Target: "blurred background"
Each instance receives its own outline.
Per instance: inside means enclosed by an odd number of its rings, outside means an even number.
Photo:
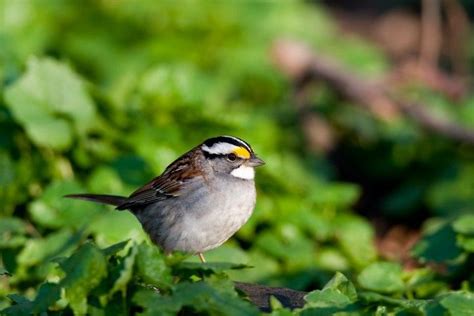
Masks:
[[[474,219],[474,100],[471,88],[474,42],[471,26],[474,4],[468,0],[314,1],[136,1],[0,0],[0,267],[13,276],[0,279],[0,297],[12,292],[32,293],[33,288],[56,273],[50,258],[68,255],[89,238],[102,248],[130,238],[138,243],[146,239],[137,221],[129,212],[117,212],[107,207],[62,198],[63,194],[82,192],[106,193],[126,195],[161,172],[175,158],[208,137],[229,133],[247,140],[267,164],[257,172],[258,202],[251,220],[225,245],[207,254],[208,261],[225,261],[250,264],[253,268],[230,272],[232,279],[306,290],[321,288],[337,270],[354,279],[370,265],[389,260],[407,280],[418,279],[408,288],[417,298],[429,297],[449,289],[468,288],[473,281]],[[359,286],[370,287],[360,277]],[[0,306],[7,306],[7,300],[0,298]]]

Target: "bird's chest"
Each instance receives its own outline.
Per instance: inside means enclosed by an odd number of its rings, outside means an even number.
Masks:
[[[181,196],[175,199],[166,201],[166,205],[154,205],[140,214],[140,220],[152,239],[166,250],[179,250],[192,253],[207,251],[220,245],[228,239],[248,220],[255,206],[256,196],[254,181],[238,181],[234,182],[224,181],[214,181],[212,185],[201,185],[187,191],[185,196]]]
[[[209,189],[209,194],[198,203],[196,205],[197,210],[191,214],[195,215],[188,218],[192,221],[190,224],[194,223],[211,231],[217,231],[218,234],[221,230],[232,230],[237,227],[233,232],[245,223],[251,214],[255,205],[256,195],[254,183],[249,181],[240,181],[232,184],[226,183],[225,185],[218,182]]]

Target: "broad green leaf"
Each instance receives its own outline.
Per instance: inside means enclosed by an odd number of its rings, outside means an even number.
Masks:
[[[110,256],[114,255],[118,252],[124,249],[128,244],[130,240],[126,240],[110,246],[104,249],[102,249],[103,254],[106,256]]]
[[[457,243],[457,245],[461,247],[463,249],[468,252],[474,252],[474,237],[468,237],[461,235],[462,236],[458,236]]]
[[[431,208],[434,211],[442,215],[448,215],[472,212],[472,206],[474,202],[474,165],[470,164],[461,164],[456,168],[455,175],[445,179],[441,178],[436,182],[432,183],[427,195],[427,200]]]
[[[148,291],[141,291],[136,294],[133,299],[136,303],[143,307],[146,311],[141,315],[174,315],[184,307],[190,308],[194,311],[199,312],[205,312],[210,315],[228,315],[233,316],[258,315],[257,309],[249,303],[239,298],[234,288],[233,283],[229,280],[216,278],[214,279],[207,279],[206,282],[201,281],[192,283],[186,282],[182,282],[176,285],[173,290],[172,295],[168,296],[163,296],[156,292]]]
[[[183,278],[187,278],[193,276],[207,276],[213,274],[231,270],[239,270],[249,268],[253,268],[244,264],[240,264],[221,262],[208,262],[204,263],[192,262],[181,262],[174,266],[173,267],[173,272]]]
[[[53,305],[54,303],[60,299],[61,289],[59,285],[54,283],[45,283],[40,286],[36,297],[32,304],[32,313],[42,313],[47,311],[49,307]]]
[[[415,315],[423,314],[421,311],[427,308],[430,301],[423,300],[394,298],[390,296],[388,296],[373,292],[360,292],[359,294],[360,302],[369,305],[378,306],[376,305],[385,306],[394,306],[399,310],[411,310],[416,310]],[[402,307],[400,309],[397,307]],[[407,314],[411,315],[410,313]]]
[[[474,309],[474,293],[453,292],[453,293],[448,294],[443,298],[441,299],[440,304],[449,311],[450,315],[461,316],[472,316]]]
[[[312,201],[318,205],[335,207],[339,208],[344,209],[350,206],[357,200],[361,193],[359,187],[355,185],[346,183],[323,183],[319,184],[319,188],[315,188],[316,193],[311,197]]]
[[[336,236],[341,248],[352,262],[356,268],[362,268],[376,259],[376,251],[374,241],[374,234],[373,227],[362,218],[351,215],[341,215],[335,219],[334,226],[336,230]]]
[[[81,185],[74,181],[55,181],[50,184],[43,193],[40,198],[29,204],[29,211],[33,219],[39,224],[46,227],[51,228],[67,227],[82,228],[86,225],[94,221],[94,215],[99,214],[104,208],[94,203],[89,203],[84,201],[66,198],[63,195],[74,193],[85,192]]]
[[[143,243],[138,246],[138,252],[136,258],[136,275],[144,281],[145,283],[156,286],[159,288],[169,288],[172,282],[172,277],[170,268],[166,265],[165,256],[156,246]]]
[[[329,289],[333,289],[338,291],[348,297],[351,301],[355,301],[357,298],[357,294],[354,286],[352,282],[348,280],[346,276],[343,274],[339,272],[337,272],[331,280],[324,286],[323,290]]]
[[[30,315],[32,312],[32,303],[30,300],[23,296],[16,294],[10,294],[9,293],[8,298],[14,302],[15,304],[0,311],[2,315],[13,316],[19,316]]]
[[[65,288],[66,297],[73,311],[77,314],[86,314],[87,310],[87,297],[90,291],[96,287],[107,274],[107,261],[101,250],[99,249],[91,243],[87,243],[82,246],[69,258],[61,262],[60,265],[61,269],[66,273],[66,277],[60,282],[61,286]]]
[[[352,303],[350,299],[346,296],[342,294],[338,291],[334,289],[329,289],[325,290],[318,290],[310,292],[306,297],[307,303],[308,301],[308,306],[313,307],[334,307],[338,308],[340,307],[344,307]]]
[[[39,118],[29,121],[25,128],[32,141],[38,145],[48,146],[60,150],[69,148],[72,143],[73,138],[71,129],[67,121],[61,118],[47,117]]]
[[[95,220],[90,222],[87,229],[92,233],[98,245],[103,247],[118,243],[126,239],[132,239],[137,243],[146,239],[146,234],[133,213],[127,211],[103,210],[103,212],[99,213]],[[85,204],[90,206],[90,203]]]
[[[304,297],[307,303],[307,306],[314,307],[344,307],[356,301],[357,297],[357,294],[353,284],[341,273],[337,273],[325,286],[322,290],[316,290],[309,293]]]
[[[441,224],[439,227],[427,233],[414,247],[411,251],[414,255],[422,260],[427,261],[444,262],[456,259],[461,253],[461,249],[458,247],[456,239],[456,234],[451,225],[447,224]]]
[[[42,262],[53,259],[55,257],[68,252],[73,247],[77,245],[82,234],[74,234],[70,229],[64,229],[50,234],[45,238],[41,238],[29,239],[24,247],[18,255],[18,264],[25,266],[35,266]]]
[[[133,277],[134,268],[135,260],[138,251],[137,247],[132,247],[129,252],[125,258],[121,258],[119,268],[120,266],[120,271],[119,275],[114,282],[111,290],[109,292],[107,296],[112,297],[115,293],[120,291],[125,298],[127,286],[130,281]]]
[[[0,276],[6,275],[10,275],[9,271],[2,267],[0,267]]]
[[[13,217],[7,217],[5,218],[0,218],[0,248],[15,248],[21,246],[26,242],[27,238],[25,235],[26,233],[26,224],[21,220],[17,218]]]
[[[152,316],[156,315],[171,316],[177,315],[181,309],[183,305],[179,297],[173,298],[174,297],[163,296],[158,293],[151,290],[140,290],[135,293],[133,297],[133,302],[140,306],[144,309],[144,312],[140,313],[141,316]]]
[[[75,129],[80,135],[89,130],[95,119],[95,108],[80,78],[67,66],[55,60],[46,58],[31,58],[28,63],[28,68],[24,76],[13,85],[7,88],[5,95],[7,103],[14,116],[25,128],[32,141],[38,145],[50,146],[56,149],[66,149],[70,147],[74,136],[73,131],[69,123],[57,115],[66,115],[73,121]]]
[[[458,233],[473,235],[474,235],[474,215],[472,214],[468,214],[460,217],[456,220],[454,221],[453,226],[454,231]]]
[[[402,278],[402,269],[400,265],[396,263],[388,262],[377,262],[372,264],[367,267],[359,274],[358,279],[359,284],[364,288],[370,290],[385,293],[393,293],[402,291],[405,287]]]

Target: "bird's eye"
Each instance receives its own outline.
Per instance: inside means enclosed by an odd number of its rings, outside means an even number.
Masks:
[[[227,159],[230,161],[235,161],[237,158],[238,157],[234,154],[232,153],[227,155]]]

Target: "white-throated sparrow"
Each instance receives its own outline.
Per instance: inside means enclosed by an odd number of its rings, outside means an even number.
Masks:
[[[219,136],[205,141],[180,157],[168,166],[163,173],[127,197],[108,195],[84,194],[72,194],[67,197],[114,205],[119,210],[130,210],[138,219],[153,242],[160,246],[165,252],[180,251],[199,255],[200,259],[204,262],[203,252],[218,247],[231,237],[249,218],[254,208],[256,200],[256,193],[254,179],[254,168],[265,163],[257,157],[248,143],[238,138],[230,136]]]

